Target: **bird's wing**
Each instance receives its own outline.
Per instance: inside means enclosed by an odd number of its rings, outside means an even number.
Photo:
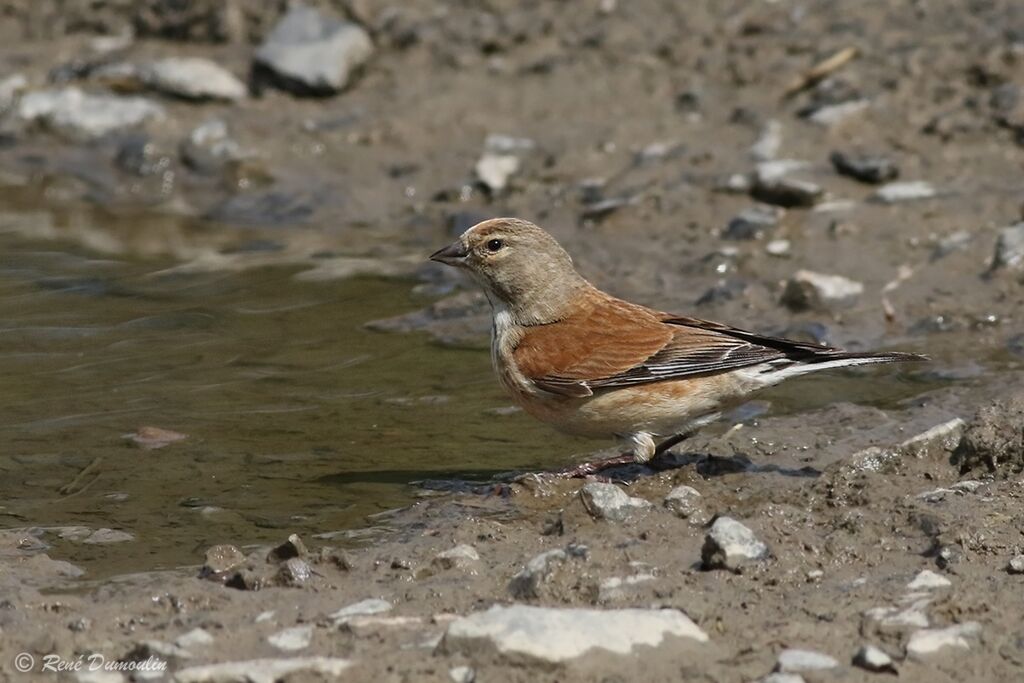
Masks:
[[[571,317],[550,325],[528,328],[514,353],[517,368],[540,389],[567,396],[586,397],[601,389],[629,386],[715,373],[772,361],[839,351],[834,349],[763,336],[711,322],[671,316],[610,297],[585,308]]]

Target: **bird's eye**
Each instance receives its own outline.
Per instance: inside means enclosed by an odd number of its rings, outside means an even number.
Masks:
[[[504,245],[503,240],[499,239],[490,239],[486,244],[486,248],[491,252],[496,252],[500,250]]]

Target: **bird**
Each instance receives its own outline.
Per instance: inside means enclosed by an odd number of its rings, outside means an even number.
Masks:
[[[577,271],[569,254],[545,229],[519,218],[495,218],[476,223],[453,242],[431,254],[430,259],[466,272],[481,286],[492,310],[491,359],[500,384],[526,413],[566,433],[588,437],[617,438],[627,449],[618,456],[568,467],[561,472],[567,476],[585,476],[614,465],[649,462],[761,389],[813,372],[861,365],[928,360],[926,356],[911,353],[847,351],[839,348],[761,334],[724,324],[665,312],[620,299],[595,287]]]

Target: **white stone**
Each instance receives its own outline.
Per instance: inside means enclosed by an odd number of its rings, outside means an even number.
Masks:
[[[273,683],[291,674],[299,672],[308,672],[325,676],[339,676],[352,665],[348,659],[325,657],[299,657],[297,658],[273,659],[268,658],[229,662],[190,667],[177,672],[172,679],[175,683]]]
[[[259,613],[256,617],[254,621],[255,623],[259,623],[273,619],[275,615],[275,611],[270,610]]]
[[[985,482],[974,480],[964,480],[953,484],[952,484],[950,488],[955,491],[963,493],[975,493],[980,488],[984,486]]]
[[[876,672],[895,672],[895,665],[891,657],[879,648],[871,645],[863,645],[854,656],[853,661],[854,665],[866,670]]]
[[[466,666],[459,666],[449,669],[449,678],[455,683],[473,683],[475,680],[475,671],[473,668]]]
[[[293,627],[287,628],[280,631],[267,637],[267,642],[279,649],[285,651],[296,651],[304,649],[310,645],[314,629],[313,625],[300,625]]]
[[[835,668],[839,665],[838,661],[832,657],[815,651],[796,648],[788,648],[779,654],[776,667],[779,672],[788,673],[796,673],[808,671],[817,671]]]
[[[175,645],[186,649],[197,646],[206,646],[214,642],[214,637],[208,632],[201,628],[195,628],[178,637],[175,641]]]
[[[1017,554],[1009,560],[1007,567],[1008,572],[1012,574],[1024,574],[1024,554]]]
[[[874,198],[885,203],[892,203],[933,198],[938,194],[936,189],[930,183],[923,181],[902,181],[889,183],[881,187],[873,194]]]
[[[466,568],[480,561],[480,556],[473,546],[466,544],[460,544],[448,550],[439,553],[433,558],[433,563],[445,569],[460,568]]]
[[[851,301],[862,294],[864,290],[863,284],[842,276],[819,273],[807,270],[798,270],[787,282],[781,298],[785,304],[796,309],[802,309],[820,307]]]
[[[495,154],[487,153],[478,160],[474,168],[477,177],[491,192],[498,192],[506,188],[509,180],[520,168],[521,163],[519,157],[511,154]]]
[[[627,597],[627,589],[642,583],[651,581],[656,578],[653,574],[647,573],[643,573],[624,577],[611,577],[603,580],[598,584],[597,597],[597,602],[609,602]]]
[[[780,159],[782,160],[765,161],[756,165],[755,170],[755,176],[758,182],[763,183],[768,183],[780,179],[793,172],[810,168],[813,165],[808,161],[789,159]]]
[[[976,638],[981,633],[981,626],[976,622],[965,622],[965,623],[939,629],[933,629],[917,631],[912,634],[907,644],[907,656],[917,659],[929,656],[945,648],[952,647],[964,649],[969,649],[971,640]]]
[[[863,100],[854,100],[833,105],[829,105],[821,107],[808,117],[808,121],[823,127],[830,128],[840,124],[860,113],[866,110],[870,107],[870,101],[861,99]]]
[[[668,636],[682,637],[701,643],[708,642],[708,636],[683,613],[675,609],[661,610],[625,609],[618,610],[562,609],[513,605],[499,606],[458,619],[450,624],[442,642],[446,652],[467,654],[479,651],[495,651],[501,655],[526,658],[542,662],[559,663],[574,659],[594,650],[601,650],[620,655],[629,654],[637,646],[657,647],[663,644]]]
[[[925,609],[931,600],[925,599],[916,601],[909,606],[902,610],[896,607],[879,607],[870,609],[865,612],[865,616],[877,622],[882,626],[898,628],[910,627],[923,628],[930,624]]]
[[[594,517],[611,521],[624,521],[637,511],[650,508],[652,504],[647,500],[637,497],[630,497],[616,485],[602,482],[587,482],[579,492],[584,505],[590,514]]]
[[[947,587],[952,585],[951,581],[943,576],[931,570],[925,569],[918,574],[907,584],[907,588],[911,590],[919,590],[923,589],[928,590]]]
[[[766,253],[773,256],[780,257],[788,256],[791,250],[791,242],[786,239],[779,239],[770,241],[766,244],[765,249]]]
[[[782,143],[782,125],[778,120],[770,119],[763,127],[757,139],[750,148],[750,154],[751,158],[757,161],[766,161],[776,158]]]
[[[701,493],[696,489],[687,485],[679,485],[670,490],[666,496],[663,503],[664,507],[671,511],[677,516],[681,518],[687,518],[699,509],[702,497]]]
[[[381,599],[374,599],[370,598],[345,607],[329,615],[328,618],[332,619],[335,625],[340,625],[352,617],[370,615],[383,613],[392,610],[392,605],[388,602]]]
[[[137,126],[151,120],[163,119],[163,108],[145,98],[87,94],[76,87],[30,92],[21,97],[18,107],[18,116],[24,120],[43,123],[55,130],[75,137],[87,139],[97,138],[109,133]]]
[[[739,522],[729,517],[718,517],[706,535],[702,551],[703,566],[707,569],[723,568],[738,572],[743,565],[765,559],[769,553],[767,545],[757,539],[751,530]]]
[[[805,679],[797,673],[788,673],[776,672],[769,675],[762,679],[761,678],[761,683],[805,683]]]
[[[230,72],[211,60],[194,57],[170,57],[153,62],[142,68],[142,79],[151,87],[162,92],[187,99],[202,100],[238,100],[246,97],[247,89],[244,83]]]
[[[999,231],[993,261],[993,268],[1007,267],[1014,269],[1024,268],[1024,220],[1014,225],[1003,228]]]

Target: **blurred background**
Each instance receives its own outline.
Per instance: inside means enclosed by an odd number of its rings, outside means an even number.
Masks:
[[[816,466],[879,436],[861,416],[852,436],[826,407],[845,400],[891,416],[878,429],[894,430],[931,406],[963,411],[1018,384],[1024,355],[1024,222],[1024,5],[1013,0],[904,2],[584,0],[574,3],[451,0],[291,2],[152,0],[0,0],[0,385],[3,390],[0,527],[38,527],[39,537],[100,574],[194,563],[204,548],[229,538],[241,543],[278,539],[286,529],[357,543],[388,527],[390,512],[414,500],[518,470],[555,467],[603,445],[561,437],[512,409],[491,375],[487,349],[488,310],[474,287],[424,257],[481,219],[508,214],[539,222],[563,242],[587,277],[613,293],[670,311],[852,348],[894,348],[931,354],[935,363],[890,374],[847,374],[772,392],[730,418],[752,428],[713,449]]]

